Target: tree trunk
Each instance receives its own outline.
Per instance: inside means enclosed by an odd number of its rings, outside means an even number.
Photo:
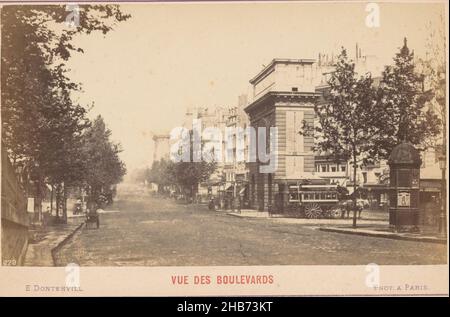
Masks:
[[[67,223],[67,190],[66,185],[64,182],[63,193],[63,217],[64,223]]]
[[[59,220],[59,216],[60,204],[61,199],[60,188],[60,184],[59,184],[57,185],[56,186],[56,219]]]
[[[54,191],[54,186],[52,183],[51,188],[50,204],[50,215],[54,214],[53,213],[53,207]]]
[[[194,185],[191,185],[191,195],[190,193],[191,198],[191,202],[193,203],[195,199],[195,196]]]
[[[38,221],[42,221],[42,179],[39,175],[38,178],[35,183],[35,200],[34,205],[35,219]]]
[[[355,151],[354,150],[353,159],[353,180],[354,178],[353,185],[353,228],[356,228],[357,224],[357,220],[356,199],[356,189],[357,191],[356,180],[357,162]]]

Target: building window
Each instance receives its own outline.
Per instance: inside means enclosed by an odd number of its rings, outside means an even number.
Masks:
[[[336,168],[337,170],[336,166],[332,166],[331,168],[331,172],[336,172],[337,171]]]
[[[341,166],[341,171],[344,172],[346,171],[346,166]]]
[[[362,174],[363,178],[363,183],[367,183],[367,172],[363,172]]]
[[[294,92],[298,92],[298,87],[292,87],[292,91]]]
[[[327,170],[327,166],[326,165],[322,165],[321,167],[321,171],[324,172],[328,171]]]

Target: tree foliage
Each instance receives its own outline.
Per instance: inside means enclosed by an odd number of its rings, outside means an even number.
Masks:
[[[380,127],[383,117],[381,109],[376,102],[376,91],[373,85],[373,80],[370,74],[358,77],[355,71],[355,64],[348,60],[346,50],[342,49],[335,66],[335,70],[328,82],[329,88],[325,95],[325,102],[315,104],[315,111],[318,123],[313,127],[303,126],[303,134],[312,134],[315,138],[315,151],[329,154],[337,160],[351,160],[356,167],[358,162],[371,160],[368,153],[380,133]],[[354,157],[357,161],[353,162]]]
[[[380,105],[376,101],[376,91],[373,85],[373,80],[370,74],[358,77],[355,71],[355,64],[348,59],[346,50],[342,49],[336,63],[334,71],[328,81],[329,89],[325,97],[325,102],[315,103],[315,112],[319,123],[313,127],[309,127],[304,124],[302,133],[313,135],[315,139],[315,150],[329,154],[337,160],[349,160],[353,168],[354,191],[357,191],[356,176],[356,171],[359,163],[369,162],[371,158],[369,154],[380,134],[384,114]],[[354,210],[353,223],[356,227],[356,210]]]
[[[153,164],[149,174],[149,181],[160,185],[160,189],[165,186],[169,185],[173,185],[186,192],[189,192],[191,196],[195,195],[198,189],[199,184],[208,180],[217,168],[217,164],[213,159],[212,151],[205,154],[210,159],[197,162],[174,162],[170,160],[162,159],[163,160],[153,162]],[[191,145],[189,148],[191,159],[193,156],[192,138],[191,139]]]
[[[69,27],[65,24],[68,14],[65,5],[13,6],[3,6],[1,20],[2,41],[1,45],[2,125],[3,138],[14,160],[32,160],[40,165],[52,153],[45,148],[50,140],[54,141],[58,136],[57,130],[64,130],[68,126],[78,134],[84,127],[85,121],[83,117],[86,111],[81,105],[73,103],[70,97],[71,92],[80,89],[80,84],[72,82],[67,76],[66,62],[73,52],[84,52],[81,48],[75,48],[71,42],[76,34],[88,34],[98,30],[105,34],[112,30],[115,23],[126,20],[129,16],[122,13],[117,6],[87,5],[79,7],[79,27]],[[76,125],[80,129],[73,129]]]
[[[91,193],[95,195],[106,191],[110,191],[113,185],[121,182],[126,170],[124,163],[120,160],[119,153],[121,152],[121,148],[119,144],[115,143],[110,140],[111,132],[106,126],[102,117],[98,116],[93,122],[83,135],[82,142],[81,156],[84,160],[84,173],[83,177]]]
[[[152,183],[158,184],[160,190],[165,186],[175,184],[176,177],[174,168],[175,164],[171,161],[163,158],[163,159],[153,162],[151,169],[149,171],[147,180]]]
[[[212,162],[200,161],[202,162],[179,162],[174,164],[173,168],[173,172],[176,177],[176,183],[186,190],[190,190],[192,194],[196,193],[199,184],[208,180],[215,170],[216,168],[216,163]]]
[[[79,25],[70,26],[65,23],[70,13],[65,5],[11,5],[1,7],[1,88],[2,139],[14,164],[25,166],[26,173],[32,176],[38,187],[43,187],[44,182],[65,188],[85,183],[86,159],[81,155],[85,130],[91,125],[86,116],[88,109],[72,100],[71,96],[73,92],[81,89],[81,84],[72,82],[68,76],[66,63],[74,52],[82,53],[84,49],[73,46],[73,40],[75,36],[99,31],[105,34],[112,30],[115,24],[128,19],[129,15],[123,14],[117,5],[84,5],[74,9],[78,16]]]
[[[440,120],[436,113],[429,103],[432,99],[434,93],[433,90],[425,90],[424,82],[425,78],[417,72],[414,59],[414,53],[408,48],[406,39],[405,37],[403,46],[394,58],[394,63],[385,67],[378,92],[378,102],[386,114],[383,120],[383,133],[377,140],[372,149],[371,154],[382,158],[388,158],[393,148],[401,142],[409,142],[414,145],[420,150],[424,150],[432,145],[435,138],[440,132]]]
[[[420,150],[424,150],[432,144],[441,129],[441,120],[429,102],[437,95],[444,95],[438,91],[444,87],[442,75],[436,76],[434,88],[426,91],[424,83],[426,78],[417,72],[413,53],[409,49],[405,38],[403,46],[394,58],[394,64],[386,66],[379,84],[376,88],[370,73],[358,77],[355,71],[355,64],[348,60],[345,49],[340,53],[335,68],[328,82],[329,88],[325,95],[325,101],[316,103],[315,111],[318,122],[314,127],[304,125],[302,133],[312,135],[316,138],[315,149],[319,152],[324,152],[333,156],[338,160],[349,160],[353,168],[353,180],[356,180],[356,171],[359,166],[380,159],[387,159],[395,146],[402,142],[410,142]],[[356,181],[353,181],[355,193],[357,188]],[[354,226],[356,223],[355,212],[354,217]],[[436,99],[442,101],[442,96]]]
[[[446,42],[445,21],[443,15],[441,15],[437,21],[437,27],[433,27],[433,23],[431,23],[429,28],[431,31],[427,39],[426,46],[426,56],[418,60],[418,70],[424,78],[425,80],[424,86],[433,92],[433,96],[429,103],[429,105],[436,113],[440,120],[441,125],[440,129],[441,137],[442,153],[446,155],[446,138],[447,111],[446,78]]]

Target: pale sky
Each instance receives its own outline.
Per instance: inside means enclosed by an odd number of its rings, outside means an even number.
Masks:
[[[441,13],[445,16],[443,4],[380,4],[380,28],[368,28],[365,23],[366,16],[365,3],[230,3],[150,4],[122,4],[122,10],[133,16],[127,21],[119,24],[108,35],[94,34],[78,38],[76,44],[84,49],[86,53],[74,55],[69,64],[72,80],[83,83],[84,93],[78,96],[80,102],[84,104],[95,102],[91,117],[101,114],[112,131],[114,140],[122,144],[124,151],[121,156],[130,172],[135,168],[151,164],[153,143],[151,132],[168,132],[173,128],[180,125],[186,108],[196,106],[232,106],[237,104],[238,95],[251,92],[248,81],[274,58],[317,58],[319,52],[336,54],[341,46],[346,47],[353,58],[356,42],[361,47],[363,54],[376,55],[384,64],[389,63],[407,36],[409,47],[414,49],[417,55],[424,55],[426,38],[430,32],[430,21],[435,28]]]

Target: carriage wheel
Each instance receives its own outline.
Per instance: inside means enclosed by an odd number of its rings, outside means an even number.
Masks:
[[[316,203],[310,203],[305,206],[305,214],[307,218],[314,219],[320,218],[320,217],[322,214],[322,210],[320,206]]]
[[[333,207],[335,208],[331,208],[329,214],[330,212],[330,217],[333,218],[340,218],[342,213],[342,212],[341,208],[337,207]]]

